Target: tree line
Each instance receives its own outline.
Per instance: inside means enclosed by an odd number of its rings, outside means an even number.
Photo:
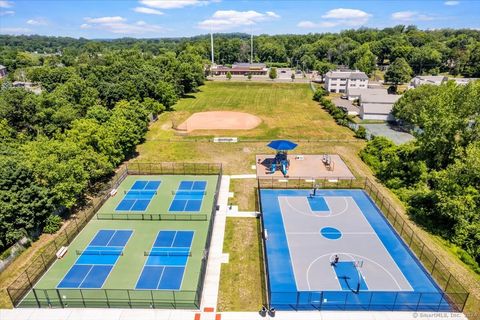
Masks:
[[[253,40],[254,52],[253,61],[265,62],[273,66],[290,66],[305,70],[316,70],[323,74],[337,65],[342,65],[359,69],[370,75],[379,66],[392,65],[396,60],[402,67],[405,61],[411,69],[399,68],[410,75],[447,73],[469,77],[480,77],[480,31],[467,29],[455,29],[420,30],[414,26],[399,25],[394,27],[379,29],[363,28],[356,30],[346,30],[339,33],[310,34],[302,35],[256,35]],[[24,51],[51,54],[62,53],[61,59],[64,64],[68,65],[72,57],[82,54],[87,54],[100,48],[119,49],[135,48],[143,52],[156,55],[171,51],[179,54],[189,48],[205,59],[210,59],[210,35],[205,35],[188,38],[142,39],[138,40],[129,38],[99,41],[94,41],[83,39],[43,37],[39,36],[0,36],[0,63],[10,68],[15,67],[15,56]],[[250,58],[250,35],[239,33],[232,34],[214,34],[215,62],[219,64],[232,64],[236,62],[247,62]]]
[[[0,251],[6,249],[21,237],[41,232],[54,215],[68,216],[71,210],[85,202],[89,194],[93,194],[124,160],[134,155],[136,146],[143,140],[150,120],[158,114],[168,109],[183,95],[196,90],[204,82],[204,63],[202,57],[188,48],[181,53],[169,52],[158,54],[146,53],[138,49],[111,49],[89,42],[78,45],[80,51],[63,55],[38,55],[31,52],[19,51],[9,60],[14,68],[11,75],[1,82],[0,97]],[[41,84],[41,94],[35,94],[23,88],[13,87],[11,81],[13,76],[20,71],[26,80]],[[58,45],[69,48],[71,40],[62,39]],[[49,225],[45,231],[54,231]],[[20,36],[19,42],[26,40]]]
[[[475,272],[480,273],[480,105],[480,81],[474,81],[465,86],[456,85],[452,82],[439,86],[425,85],[413,90],[408,90],[394,106],[393,112],[396,118],[412,126],[416,139],[409,143],[397,146],[387,139],[378,137],[369,142],[366,147],[360,154],[363,160],[372,168],[379,179],[405,202],[410,216],[429,230],[456,245],[456,250],[461,259],[472,267]]]

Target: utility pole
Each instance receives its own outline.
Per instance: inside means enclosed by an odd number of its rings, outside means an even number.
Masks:
[[[213,66],[214,64],[214,55],[213,40],[213,34],[211,31],[211,62]]]
[[[253,31],[251,34],[251,51],[250,60],[250,64],[254,63],[253,62]]]

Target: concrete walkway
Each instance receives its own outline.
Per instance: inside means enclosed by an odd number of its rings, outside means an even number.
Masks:
[[[397,320],[441,319],[451,319],[466,320],[465,314],[457,313],[411,312],[365,312],[332,311],[277,312],[274,318],[268,317],[261,317],[257,312],[227,312],[218,314],[214,312],[203,312],[183,310],[161,310],[139,309],[15,309],[9,310],[1,309],[0,314],[0,320],[196,320],[256,320],[265,319],[288,320]]]
[[[228,207],[227,214],[226,212],[227,217],[236,217],[253,218],[257,217],[258,213],[259,212],[253,211],[240,211],[238,210],[238,206],[234,205],[232,205]]]
[[[230,178],[233,179],[256,179],[257,177],[257,175],[255,174],[244,174],[240,175],[231,175]]]
[[[228,204],[230,180],[230,176],[222,176],[218,199],[219,210],[216,212],[209,252],[204,285],[202,294],[201,309],[208,308],[214,308],[216,311],[220,279],[221,265],[226,259],[223,253],[223,243],[225,231],[226,217],[228,208]]]

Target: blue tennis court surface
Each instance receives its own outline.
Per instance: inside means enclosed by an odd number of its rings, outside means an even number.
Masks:
[[[122,254],[124,248],[133,232],[130,230],[100,230],[84,251],[80,255],[76,262],[67,273],[56,288],[79,288],[92,289],[101,288],[119,258]]]
[[[160,231],[152,247],[150,252],[146,253],[148,257],[136,285],[136,289],[163,290],[180,290],[185,270],[187,263],[194,234],[194,231]]]
[[[169,211],[172,212],[196,212],[200,211],[205,193],[207,182],[205,181],[181,181],[170,206]]]
[[[363,190],[318,190],[315,198],[310,196],[311,190],[302,190],[262,189],[260,193],[263,225],[268,235],[266,241],[266,257],[271,305],[280,310],[378,310],[453,311],[445,295],[414,255],[389,224],[378,208]],[[339,258],[339,262],[334,265],[335,257]]]
[[[116,211],[145,211],[160,185],[162,181],[151,181],[137,180],[126,194],[122,200],[116,208]]]

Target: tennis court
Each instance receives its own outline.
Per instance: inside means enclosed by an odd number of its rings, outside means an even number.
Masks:
[[[130,230],[99,230],[94,238],[84,251],[79,251],[80,255],[75,263],[58,285],[57,288],[101,288],[106,279],[119,258],[123,254],[123,250],[133,232]]]
[[[261,203],[263,217],[271,304],[278,309],[367,310],[430,310],[450,311],[451,308],[442,292],[401,239],[397,235],[365,192],[361,190],[317,190],[314,197],[312,190],[303,190],[261,189]]]
[[[148,257],[143,268],[142,272],[136,285],[136,289],[179,290],[181,286],[185,269],[189,256],[191,255],[190,250],[194,234],[194,231],[169,231],[164,230],[159,232],[150,252],[144,253]]]
[[[57,258],[18,305],[24,307],[82,307],[198,308],[203,278],[202,267],[209,226],[218,179],[217,175],[128,175],[117,188],[117,192],[110,197],[97,212],[118,217],[114,219],[92,219],[69,245],[66,253],[61,259]],[[200,209],[194,213],[206,216],[206,220],[142,220],[141,215],[171,215],[168,209],[176,196],[172,190],[176,190],[202,193]],[[126,195],[135,193],[156,192],[144,212],[131,213],[129,220],[115,210],[125,199]],[[137,214],[140,219],[130,219]]]
[[[206,193],[205,190],[207,186],[207,181],[181,181],[177,189],[174,194],[174,198],[171,203],[169,210],[171,212],[196,212],[200,211],[202,205],[203,199]]]
[[[136,180],[130,190],[126,191],[123,199],[118,205],[115,210],[118,211],[145,211],[150,203],[152,199],[157,193],[157,189],[160,187],[161,181],[149,180]]]

